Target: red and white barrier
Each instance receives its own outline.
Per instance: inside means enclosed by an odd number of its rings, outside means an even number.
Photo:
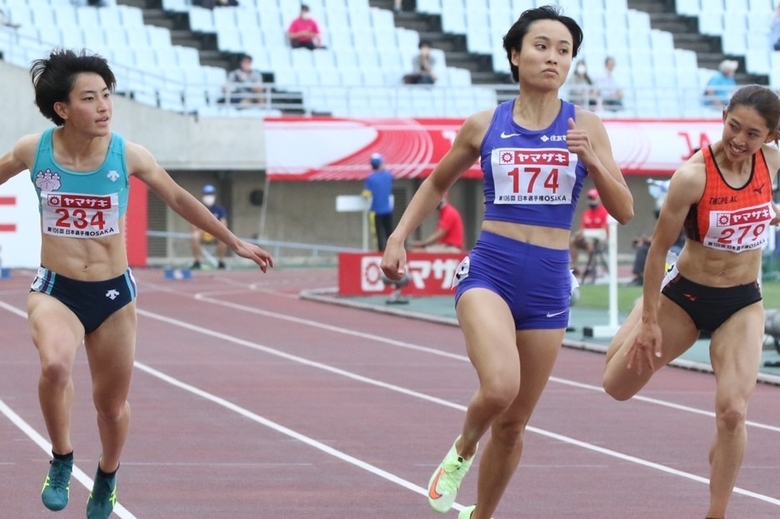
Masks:
[[[403,294],[413,296],[451,295],[453,277],[458,266],[468,253],[410,253],[407,257],[407,270],[410,280],[409,284],[402,289]],[[340,253],[339,258],[338,276],[339,280],[339,296],[366,296],[391,294],[393,286],[385,286],[380,265],[382,257],[381,253]]]

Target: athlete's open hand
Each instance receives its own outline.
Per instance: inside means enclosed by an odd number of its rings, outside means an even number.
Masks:
[[[577,154],[581,163],[588,167],[597,162],[597,157],[594,151],[587,131],[578,127],[573,119],[569,117],[568,121],[567,142],[568,150],[573,153]]]
[[[656,324],[642,323],[639,334],[636,338],[626,354],[628,359],[627,366],[628,369],[634,368],[639,376],[645,370],[654,371],[654,359],[662,357],[662,336],[660,327]]]
[[[392,280],[399,280],[403,278],[405,274],[406,264],[406,251],[402,243],[398,243],[393,240],[388,240],[380,266],[385,276]]]
[[[270,253],[267,252],[255,245],[240,240],[237,245],[232,249],[238,256],[249,259],[256,263],[264,273],[267,272],[268,267],[273,267],[273,259]]]

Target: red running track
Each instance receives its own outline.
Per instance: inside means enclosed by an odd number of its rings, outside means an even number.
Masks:
[[[159,270],[139,270],[139,330],[136,371],[130,397],[134,417],[119,476],[119,503],[114,517],[146,519],[234,519],[259,518],[376,519],[441,517],[429,508],[422,488],[460,430],[464,409],[476,386],[476,375],[465,357],[460,330],[454,327],[298,299],[301,289],[336,286],[335,272],[320,270],[198,272],[192,280],[166,281]],[[712,375],[671,368],[662,370],[640,396],[622,404],[611,400],[600,389],[604,355],[564,348],[528,431],[523,462],[494,517],[548,519],[704,518],[707,501],[708,451],[714,432]],[[48,444],[37,401],[38,363],[24,317],[26,294],[34,273],[17,273],[0,284],[0,517],[17,519],[53,517],[40,503],[39,493],[47,468]],[[780,517],[780,433],[780,387],[759,384],[753,396],[749,416],[749,446],[728,518],[770,519]],[[71,484],[71,503],[57,519],[82,518],[99,451],[85,355],[81,350],[74,375],[76,394],[72,431],[78,470]],[[475,500],[476,470],[465,479],[457,502],[466,506]]]

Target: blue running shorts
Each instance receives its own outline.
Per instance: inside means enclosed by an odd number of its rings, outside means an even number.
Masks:
[[[546,248],[519,241],[493,233],[482,231],[474,248],[457,269],[453,283],[456,289],[455,304],[466,291],[472,288],[486,288],[502,297],[510,308],[517,330],[550,329],[562,329],[568,326],[571,293],[573,289],[573,277],[569,268],[569,251]]]
[[[52,296],[67,306],[77,317],[84,327],[86,335],[93,332],[111,315],[131,302],[136,298],[137,292],[136,284],[130,269],[123,274],[113,279],[101,281],[81,281],[71,279],[56,273],[44,267],[40,267],[31,286],[31,292],[38,292]]]

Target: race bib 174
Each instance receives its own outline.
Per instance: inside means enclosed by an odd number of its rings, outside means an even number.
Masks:
[[[570,154],[568,150],[559,148],[537,149],[499,148],[492,150],[491,161],[495,190],[495,204],[571,204],[573,191],[576,181],[576,172],[577,158],[576,154]]]

